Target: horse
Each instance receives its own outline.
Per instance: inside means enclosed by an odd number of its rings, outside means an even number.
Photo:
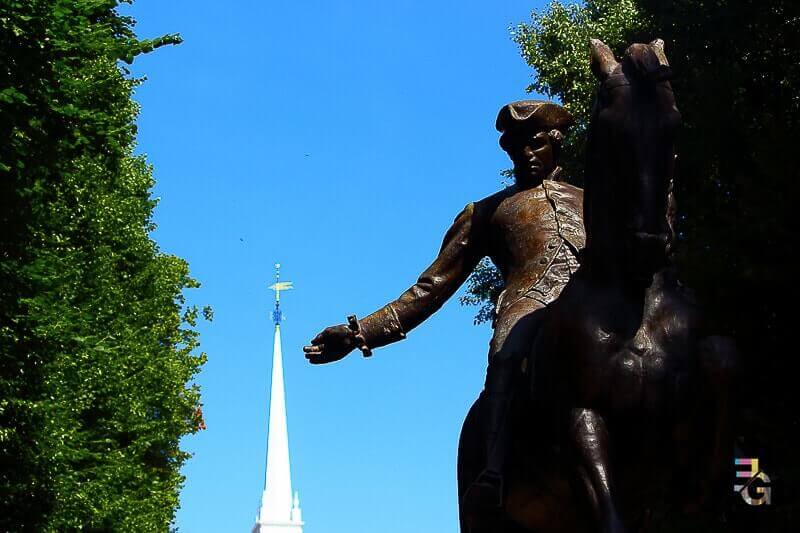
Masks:
[[[459,506],[461,533],[587,532],[620,533],[645,530],[657,519],[660,502],[680,513],[707,508],[721,492],[733,462],[731,415],[739,357],[732,339],[715,334],[691,291],[679,282],[673,258],[675,204],[672,189],[675,154],[674,141],[682,121],[670,83],[672,75],[661,40],[629,46],[620,61],[602,41],[591,39],[591,69],[599,83],[588,130],[583,216],[587,239],[579,268],[547,311],[548,318],[519,374],[520,393],[511,413],[515,441],[508,465],[505,505],[494,514]],[[469,411],[459,438],[458,479],[460,496],[482,468],[479,398]]]

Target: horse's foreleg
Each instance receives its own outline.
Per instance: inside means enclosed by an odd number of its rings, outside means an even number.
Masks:
[[[595,514],[595,521],[603,533],[623,533],[625,530],[614,503],[614,494],[609,458],[609,439],[606,424],[603,418],[592,409],[574,409],[570,412],[569,437],[571,446],[575,453],[579,467],[579,472],[587,487],[587,496]]]
[[[704,499],[714,494],[717,490],[721,490],[732,467],[733,449],[733,431],[732,424],[735,399],[735,382],[739,367],[739,355],[731,338],[718,336],[712,336],[703,340],[700,346],[699,357],[704,379],[707,386],[705,397],[706,411],[712,427],[707,477],[703,482]]]

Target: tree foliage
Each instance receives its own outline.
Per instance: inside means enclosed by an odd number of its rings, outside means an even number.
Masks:
[[[788,361],[789,317],[794,314],[787,290],[795,284],[789,276],[794,239],[790,229],[790,208],[799,174],[793,147],[800,135],[800,39],[800,4],[792,0],[589,0],[579,3],[555,1],[512,31],[524,59],[536,70],[529,90],[543,93],[562,102],[579,120],[564,150],[565,165],[576,184],[581,184],[586,127],[595,84],[589,70],[588,38],[601,38],[620,56],[628,44],[662,38],[675,76],[672,83],[684,121],[677,148],[676,195],[678,210],[678,264],[682,279],[700,294],[710,316],[717,318],[719,331],[734,335],[746,357],[745,373],[753,393],[741,399],[743,405],[739,444],[795,478],[800,474],[788,443],[796,442],[800,422],[794,400],[785,392],[792,389]],[[485,264],[474,273],[466,302],[482,304],[478,319],[488,317],[494,303],[486,298],[500,287],[485,284],[498,279]]]
[[[135,37],[134,20],[118,13],[118,0],[0,0],[0,531],[41,531],[96,530],[164,531],[172,522],[183,478],[179,470],[188,455],[179,448],[179,438],[200,428],[199,391],[191,382],[206,357],[196,353],[198,308],[185,305],[183,289],[197,287],[184,260],[161,252],[149,235],[153,228],[152,170],[142,156],[134,155],[137,107],[131,96],[141,80],[133,79],[123,65],[161,46],[181,42],[176,34],[145,41]]]
[[[528,92],[537,92],[560,101],[576,119],[576,125],[567,137],[561,163],[575,182],[580,183],[583,164],[583,143],[589,118],[590,106],[597,83],[588,66],[588,43],[590,38],[602,35],[606,44],[617,49],[622,48],[633,33],[646,27],[646,18],[638,8],[634,0],[600,0],[584,4],[552,2],[549,10],[541,14],[534,12],[530,23],[518,25],[513,35],[525,60],[537,72],[533,83],[527,87]]]
[[[458,299],[464,305],[479,305],[479,310],[474,319],[474,323],[478,324],[491,321],[494,314],[494,305],[503,289],[503,281],[499,271],[494,266],[488,258],[483,258],[474,271],[467,280],[467,292]]]

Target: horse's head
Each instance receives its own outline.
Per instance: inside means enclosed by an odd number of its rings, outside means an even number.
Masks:
[[[671,209],[669,198],[675,157],[674,137],[681,120],[669,82],[671,71],[665,55],[663,41],[656,40],[648,44],[633,44],[626,51],[621,61],[617,61],[608,46],[598,40],[591,40],[592,70],[600,82],[588,132],[587,158],[585,188],[585,220],[587,235],[587,249],[593,257],[610,266],[621,269],[628,276],[645,279],[667,262],[672,233],[669,217]]]

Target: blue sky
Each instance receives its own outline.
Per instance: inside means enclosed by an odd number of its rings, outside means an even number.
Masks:
[[[357,353],[334,365],[312,367],[303,359],[301,347],[324,326],[344,321],[346,314],[366,315],[401,293],[434,258],[447,227],[465,204],[501,188],[499,171],[510,165],[498,146],[493,120],[502,104],[524,97],[532,75],[510,38],[508,28],[526,19],[542,1],[394,1],[215,2],[138,0],[131,9],[143,38],[177,31],[186,42],[137,60],[133,71],[149,79],[135,94],[142,106],[138,147],[155,167],[158,228],[154,235],[164,251],[186,258],[203,287],[190,293],[191,302],[213,305],[215,322],[202,328],[202,344],[210,359],[199,378],[208,429],[183,441],[194,455],[185,468],[186,482],[176,525],[185,533],[249,531],[253,524],[264,475],[272,329],[270,322],[272,263],[279,261],[297,289],[285,294],[283,336],[293,484],[299,491],[308,533],[457,532],[455,476],[456,447],[461,421],[482,385],[490,327],[471,325],[475,309],[461,307],[456,297],[404,341],[379,350],[367,361]]]

